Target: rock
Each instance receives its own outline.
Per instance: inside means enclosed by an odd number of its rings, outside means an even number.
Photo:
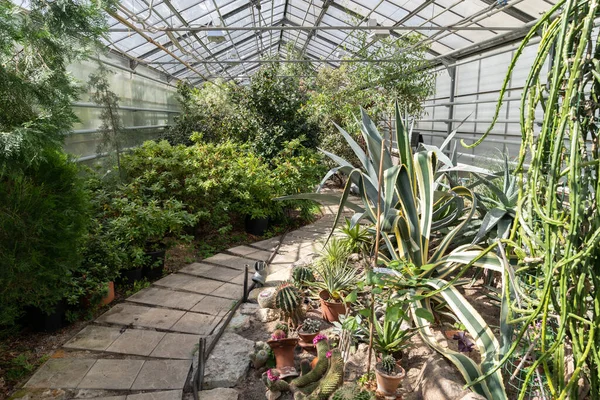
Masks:
[[[230,331],[237,332],[246,330],[250,328],[251,320],[251,316],[242,314],[241,311],[238,310],[232,318],[226,328],[226,331]]]
[[[279,318],[280,314],[279,310],[268,308],[261,308],[260,310],[259,308],[257,315],[259,320],[264,323],[271,322],[276,320]]]
[[[267,390],[266,395],[266,399],[269,400],[275,400],[281,397],[281,392]]]
[[[203,400],[238,400],[239,396],[238,392],[234,389],[224,388],[217,388],[211,390],[201,391],[199,397]]]
[[[437,400],[441,399],[448,400],[485,400],[485,398],[468,390],[463,390],[464,380],[455,369],[440,355],[434,352],[427,360],[423,366],[414,386],[416,391],[420,392],[422,400]]]
[[[207,362],[204,376],[203,387],[207,389],[220,388],[227,388],[234,387],[245,375],[249,367],[250,360],[249,355],[254,349],[254,342],[231,332],[225,332],[218,341]]]
[[[260,309],[258,305],[256,304],[249,303],[245,303],[240,306],[239,310],[242,315],[248,315],[252,316],[256,314],[256,312]]]
[[[275,296],[276,288],[274,287],[270,287],[262,289],[257,298],[258,303],[261,308],[274,308],[275,304]]]
[[[265,288],[263,287],[256,287],[250,291],[248,295],[247,302],[250,303],[254,303],[254,304],[258,303],[258,296],[262,290],[263,291]]]

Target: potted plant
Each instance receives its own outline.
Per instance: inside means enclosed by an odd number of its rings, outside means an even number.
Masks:
[[[285,375],[289,376],[295,371],[294,354],[295,347],[298,343],[298,338],[288,338],[286,332],[281,329],[276,329],[271,336],[271,339],[266,342],[271,348],[275,357],[277,369]]]
[[[311,347],[313,346],[312,342],[315,337],[320,331],[321,322],[315,319],[307,318],[303,322],[298,328],[298,335],[301,341],[301,345],[309,346]]]
[[[398,387],[405,376],[405,372],[403,368],[397,365],[397,362],[393,356],[387,354],[381,361],[377,363],[375,369],[377,384],[377,390],[386,396],[395,396]]]
[[[358,280],[358,270],[352,266],[348,264],[349,249],[345,244],[336,238],[332,238],[321,257],[318,259],[314,269],[319,279],[310,284],[320,290],[319,295],[323,317],[326,321],[330,322],[339,321],[339,315],[347,314],[347,303],[345,300],[345,295]]]
[[[374,332],[373,339],[373,347],[378,354],[378,361],[382,361],[385,356],[392,355],[399,363],[402,358],[403,350],[409,346],[409,340],[417,333],[416,329],[412,328],[404,329],[401,324],[409,318],[399,305],[387,306],[382,324],[378,318],[373,319]],[[368,332],[368,328],[363,325],[363,331]]]

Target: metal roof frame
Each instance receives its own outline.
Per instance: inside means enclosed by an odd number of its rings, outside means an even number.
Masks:
[[[371,29],[365,22],[370,18],[376,18],[379,29],[387,29],[396,40],[401,41],[409,34],[417,34],[423,37],[418,44],[430,45],[429,56],[434,64],[456,60],[522,38],[540,13],[550,9],[556,0],[511,0],[506,2],[493,0],[236,0],[122,0],[116,11],[111,12],[109,36],[105,41],[110,50],[130,58],[132,68],[141,63],[164,73],[170,79],[194,79],[195,84],[221,76],[227,80],[236,79],[235,70],[239,70],[247,77],[263,63],[261,55],[283,55],[283,45],[292,44],[300,56],[289,61],[310,63],[315,67],[325,63],[335,68],[343,62],[365,62],[356,56],[359,51],[378,44],[376,40],[371,40],[362,48],[355,48],[355,32]],[[212,43],[205,37],[206,31],[221,30],[225,39],[224,43]],[[344,60],[335,55],[343,45],[349,58]]]

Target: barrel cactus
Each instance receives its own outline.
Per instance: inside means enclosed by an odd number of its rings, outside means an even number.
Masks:
[[[299,318],[303,299],[300,290],[292,284],[288,282],[283,282],[277,289],[275,295],[275,300],[276,308],[280,309],[286,318],[290,319],[293,324],[296,325]]]
[[[390,355],[386,355],[381,361],[381,371],[388,375],[392,376],[396,374],[396,361],[394,357]]]
[[[292,269],[292,277],[294,282],[299,285],[303,285],[315,281],[315,277],[311,269],[307,267],[303,266],[299,266]]]

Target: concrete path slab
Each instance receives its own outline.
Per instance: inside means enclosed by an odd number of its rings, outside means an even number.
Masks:
[[[186,274],[175,273],[167,276],[155,282],[154,285],[168,287],[173,289],[182,290],[203,294],[210,294],[224,283],[219,281],[197,277],[192,277]]]
[[[199,263],[195,263],[183,268],[178,272],[192,275],[219,281],[224,282],[231,282],[231,280],[239,276],[241,271],[222,266],[216,266],[208,264]],[[244,273],[242,271],[241,276],[243,277]]]
[[[98,322],[110,324],[138,326],[159,329],[169,330],[186,312],[183,311],[159,308],[154,308],[123,303],[115,306],[97,319]]]
[[[265,261],[271,256],[271,251],[265,250],[256,250],[258,249],[253,247],[247,246],[238,246],[227,250],[227,252],[250,259],[258,261]]]
[[[77,388],[87,389],[126,390],[130,388],[134,382],[144,364],[144,360],[101,359],[96,362],[79,384]]]
[[[95,364],[96,360],[90,359],[66,359],[50,359],[34,374],[26,384],[25,387],[30,388],[61,388],[65,389],[72,388],[76,388],[81,381],[91,368]]]
[[[164,391],[145,393],[136,394],[132,394],[127,396],[127,400],[181,400],[183,395],[182,390],[173,390],[169,391]]]
[[[230,283],[225,283],[211,294],[213,296],[226,298],[234,300],[241,299],[243,292],[243,286],[241,285]]]
[[[279,237],[275,237],[261,241],[250,244],[250,247],[253,247],[261,250],[272,251],[277,248],[278,244],[279,246],[280,237],[278,236]]]
[[[178,292],[168,289],[160,288],[152,286],[142,290],[127,299],[127,301],[150,305],[154,305],[171,308],[184,310],[188,311],[204,298],[204,295],[194,293]]]
[[[198,303],[191,311],[201,313],[217,316],[224,316],[231,310],[237,299],[228,299],[220,297],[206,296],[203,300]]]
[[[255,260],[253,260],[234,255],[224,253],[220,253],[205,259],[204,258],[203,263],[208,263],[215,264],[228,267],[233,269],[240,270],[244,270],[245,265],[248,265],[250,269],[254,265]]]
[[[151,330],[135,329],[128,329],[106,349],[107,352],[118,353],[133,355],[148,356],[155,348],[164,337],[166,333]]]
[[[158,358],[177,359],[192,359],[196,351],[198,350],[200,335],[185,334],[171,333],[167,333],[154,349],[150,355],[150,357]]]
[[[221,319],[217,320],[215,316],[200,314],[191,312],[187,312],[171,329],[172,331],[179,332],[196,334],[204,336],[211,334],[214,328]]]
[[[136,390],[167,389],[183,389],[185,385],[191,366],[191,360],[147,360],[136,378],[131,389]]]
[[[65,348],[98,351],[105,351],[115,340],[121,336],[120,328],[114,327],[107,327],[91,325],[88,325],[64,345]]]

